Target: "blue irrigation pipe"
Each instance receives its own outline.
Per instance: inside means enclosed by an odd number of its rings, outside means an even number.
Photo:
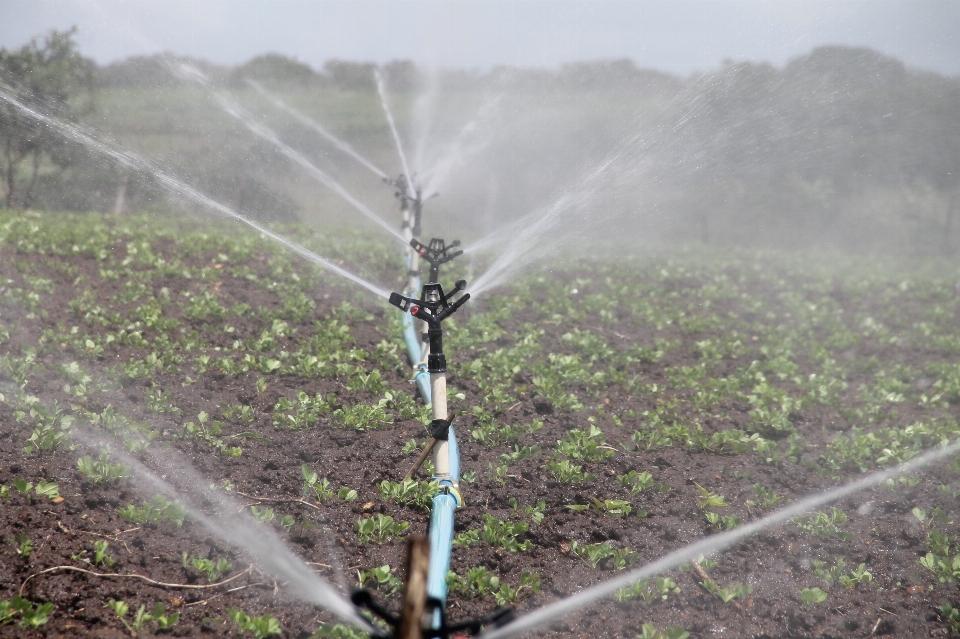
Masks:
[[[420,338],[416,331],[414,318],[405,312],[402,317],[402,330],[404,339],[412,365],[418,369],[414,377],[415,382],[423,399],[425,404],[431,404],[431,392],[429,376]],[[419,276],[415,278],[416,290],[409,290],[405,293],[410,297],[415,297],[419,295],[421,286],[421,281]],[[410,266],[410,252],[404,252],[404,258],[409,272]]]
[[[427,596],[440,602],[442,608],[445,612],[447,591],[446,577],[450,566],[454,533],[454,511],[462,505],[462,498],[458,489],[460,470],[460,459],[458,445],[453,426],[449,428],[448,450],[450,465],[450,474],[443,477],[437,477],[442,492],[434,496],[429,533],[430,549],[430,558],[427,582]],[[440,610],[434,610],[432,624],[434,629],[440,629],[444,616]]]

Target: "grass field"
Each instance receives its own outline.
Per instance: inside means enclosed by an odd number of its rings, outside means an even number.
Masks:
[[[186,506],[216,510],[196,489],[201,483],[230,498],[328,580],[350,587],[362,584],[396,607],[405,535],[426,532],[431,483],[400,481],[426,440],[428,412],[416,397],[401,340],[399,311],[332,279],[236,225],[186,219],[0,212],[0,635],[107,636],[138,634],[348,637],[353,633],[264,570],[252,556],[203,526]],[[472,301],[446,325],[455,423],[463,454],[465,507],[458,513],[449,614],[456,621],[509,605],[528,610],[877,468],[890,467],[960,435],[960,273],[957,262],[904,263],[816,254],[678,251],[607,261],[575,261],[533,274]],[[636,584],[535,634],[566,637],[797,636],[917,636],[960,631],[960,551],[956,541],[960,462],[952,461],[889,483],[747,539],[697,566]],[[402,263],[396,250],[351,230],[334,235],[301,226],[280,230],[387,288],[399,289]],[[132,464],[141,463],[181,487],[184,503],[143,482]],[[445,283],[468,272],[463,263],[442,276]]]

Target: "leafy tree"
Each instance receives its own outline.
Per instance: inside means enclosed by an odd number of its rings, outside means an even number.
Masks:
[[[42,40],[37,38],[17,50],[0,49],[0,79],[4,86],[0,90],[23,103],[40,106],[62,120],[75,121],[81,113],[92,109],[93,76],[94,62],[79,55],[74,39],[76,27],[66,31],[53,30]],[[4,101],[0,103],[0,155],[2,162],[5,204],[7,208],[25,208],[30,205],[32,192],[38,177],[45,168],[44,160],[62,171],[78,161],[81,148],[44,124],[26,115],[14,105]],[[24,165],[28,166],[27,176],[22,176]]]

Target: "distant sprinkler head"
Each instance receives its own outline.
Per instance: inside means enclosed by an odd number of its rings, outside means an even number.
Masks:
[[[438,281],[440,265],[450,261],[463,253],[463,250],[450,252],[451,249],[460,245],[460,240],[455,240],[448,246],[442,238],[431,238],[429,244],[425,245],[415,238],[411,240],[410,244],[426,262],[430,263],[430,269],[429,282],[434,283]]]

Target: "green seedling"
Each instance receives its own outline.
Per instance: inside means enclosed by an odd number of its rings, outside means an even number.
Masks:
[[[762,484],[754,483],[753,489],[757,496],[757,500],[746,500],[746,506],[759,506],[762,508],[770,508],[775,506],[782,502],[782,497],[775,492],[766,488]]]
[[[637,639],[689,639],[690,633],[686,631],[681,627],[669,627],[661,632],[652,624],[648,623],[644,623],[641,628],[641,633],[637,634]]]
[[[491,472],[490,476],[493,481],[499,484],[504,484],[508,476],[509,468],[507,464],[502,464],[495,467],[493,463],[489,463],[488,466]]]
[[[368,587],[372,587],[382,591],[385,595],[390,596],[400,591],[403,587],[403,583],[401,579],[392,573],[392,568],[388,565],[384,565],[367,571],[358,571],[358,587],[363,588]]]
[[[409,528],[409,524],[404,522],[395,522],[391,516],[387,516],[378,514],[370,518],[363,518],[355,522],[355,527],[358,534],[358,542],[361,544],[373,542],[380,544],[384,543],[394,537],[398,537]]]
[[[803,605],[812,605],[824,602],[828,597],[827,593],[820,589],[821,588],[805,588],[799,591],[799,594]]]
[[[597,479],[595,475],[583,472],[583,466],[573,464],[568,460],[563,460],[558,462],[547,462],[546,466],[557,482],[565,484],[588,482],[593,482]]]
[[[319,502],[322,503],[334,496],[333,492],[330,488],[330,482],[325,478],[321,478],[304,463],[301,467],[302,474],[304,478],[304,491],[308,493],[313,492]]]
[[[793,520],[800,530],[815,536],[832,536],[844,541],[851,539],[852,535],[843,531],[840,527],[840,525],[847,522],[847,517],[842,511],[834,507],[829,513],[819,512],[813,517],[802,517]]]
[[[618,476],[618,481],[624,486],[630,489],[631,493],[637,494],[653,487],[655,483],[651,474],[647,471],[638,474],[635,470],[631,470],[629,473]]]
[[[524,522],[514,522],[502,521],[491,515],[485,513],[483,529],[479,531],[475,530],[459,534],[455,539],[455,544],[459,545],[468,546],[479,541],[483,541],[494,547],[500,547],[510,552],[525,551],[530,549],[533,543],[528,540],[518,542],[518,537],[526,533],[529,529],[529,525]]]
[[[229,574],[233,568],[232,564],[224,558],[220,558],[215,562],[211,559],[194,556],[184,552],[182,554],[182,564],[184,568],[192,568],[204,574],[209,582],[213,583],[218,581],[225,575]]]
[[[543,521],[546,505],[544,501],[540,500],[536,504],[535,506],[526,506],[522,508],[523,514],[530,518],[534,524],[539,524]],[[515,498],[511,497],[508,502],[515,512],[521,512],[521,505]]]
[[[539,591],[541,586],[541,580],[538,574],[525,571],[521,574],[520,581],[516,588],[503,581],[483,567],[475,567],[468,570],[462,578],[451,572],[447,576],[448,588],[463,595],[478,598],[493,596],[499,606],[511,605]]]
[[[296,521],[294,517],[290,515],[282,515],[277,521],[278,525],[286,532],[289,533],[292,528],[296,523]]]
[[[939,615],[942,621],[948,624],[953,634],[960,634],[960,611],[953,607],[948,602],[938,607]]]
[[[94,460],[89,456],[85,456],[77,460],[77,466],[81,473],[82,473],[95,484],[107,483],[111,483],[130,476],[131,472],[130,467],[124,464],[109,464],[109,457],[107,453],[101,453],[98,459]]]
[[[638,598],[647,603],[658,598],[665,601],[672,595],[680,594],[681,590],[671,578],[665,577],[656,577],[652,588],[647,579],[641,580],[619,590],[616,594],[616,600],[619,602],[626,602]]]
[[[522,447],[515,445],[514,451],[500,455],[500,461],[504,464],[508,465],[525,460],[540,452],[541,448],[535,445]]]
[[[615,454],[616,450],[606,444],[603,432],[597,426],[592,425],[585,431],[575,429],[568,432],[567,440],[558,440],[557,453],[570,459],[587,462],[597,462],[608,458]]]
[[[378,486],[382,499],[391,500],[401,504],[412,505],[427,510],[431,508],[433,497],[439,493],[439,485],[436,481],[420,482],[407,478],[400,482],[394,482],[387,480],[382,481]]]
[[[712,492],[698,484],[694,483],[697,487],[700,493],[696,498],[697,505],[702,510],[709,508],[724,508],[729,506],[722,495]]]
[[[640,553],[633,552],[628,548],[614,549],[609,542],[581,545],[573,540],[570,545],[571,552],[583,559],[594,569],[598,569],[599,565],[609,559],[609,567],[615,570],[622,570],[640,560]]]
[[[181,528],[186,517],[186,509],[180,501],[169,501],[161,495],[157,495],[140,507],[129,505],[117,511],[122,519],[131,523],[142,524],[160,522],[166,522]]]
[[[240,609],[228,608],[227,611],[228,617],[237,624],[239,633],[251,632],[256,639],[266,639],[272,635],[281,635],[283,632],[278,619],[268,614],[263,615],[259,617],[252,617]]]
[[[18,625],[22,628],[37,628],[47,623],[55,607],[54,603],[45,603],[34,606],[30,601],[16,594],[11,601],[0,600],[0,626],[11,623],[15,617],[19,615]]]
[[[19,557],[24,560],[28,559],[33,549],[33,542],[27,537],[25,533],[19,533],[16,535],[15,544],[16,552]]]
[[[358,495],[357,491],[348,487],[344,486],[338,491],[337,496],[344,501],[349,502],[357,501]]]
[[[863,562],[854,570],[848,573],[846,571],[848,566],[842,558],[838,558],[835,566],[831,567],[821,561],[817,560],[813,560],[814,574],[821,579],[828,585],[839,584],[847,588],[854,588],[864,581],[869,583],[873,581],[871,573],[866,570],[866,566]]]
[[[745,599],[753,590],[753,586],[749,585],[735,584],[725,588],[719,587],[717,583],[711,579],[707,579],[702,582],[704,588],[719,599],[725,604],[729,603],[735,599]]]
[[[265,523],[272,522],[276,516],[275,511],[271,508],[266,508],[260,509],[256,506],[250,506],[253,517],[259,521]]]
[[[410,439],[405,442],[402,448],[401,452],[405,455],[411,455],[421,450],[421,448],[415,439]]]
[[[323,623],[308,639],[369,639],[369,634],[353,626],[342,624]]]
[[[630,502],[623,500],[613,500],[607,499],[603,500],[593,497],[590,504],[576,504],[567,506],[568,509],[576,511],[584,511],[592,508],[599,513],[615,517],[629,515],[633,510]],[[639,511],[639,516],[643,517],[647,514],[643,511]]]

